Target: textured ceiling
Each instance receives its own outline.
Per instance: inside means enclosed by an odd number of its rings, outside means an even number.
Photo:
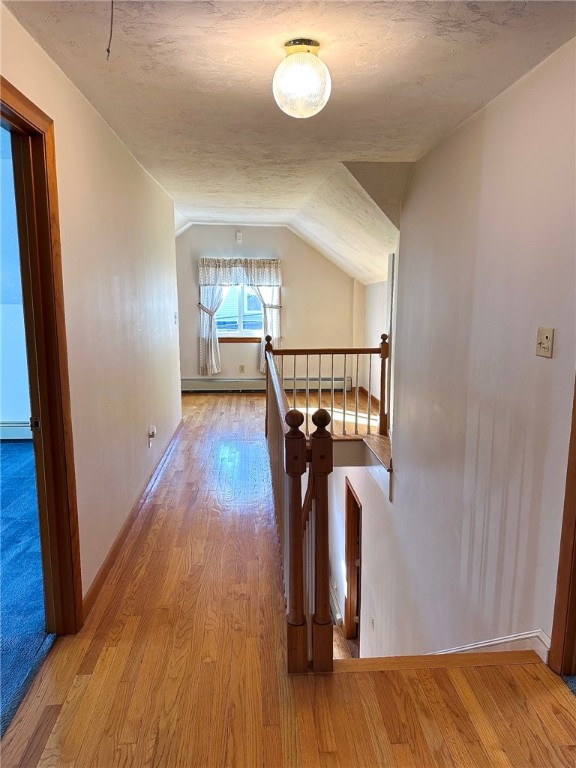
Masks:
[[[451,130],[575,34],[572,2],[279,2],[275,0],[188,2],[115,2],[115,24],[111,60],[106,61],[110,3],[77,1],[73,2],[11,2],[6,5],[97,108],[148,171],[169,191],[184,219],[199,222],[288,225],[365,283],[384,277],[386,258],[362,250],[385,231],[384,248],[395,239],[400,199],[405,186],[405,163],[415,161]],[[323,111],[309,120],[294,120],[277,109],[271,94],[271,80],[287,39],[301,35],[321,40],[320,55],[332,71],[333,95]],[[389,164],[381,167],[391,178],[374,188],[384,190],[386,216],[359,187],[363,174],[359,163],[403,163],[396,173]]]

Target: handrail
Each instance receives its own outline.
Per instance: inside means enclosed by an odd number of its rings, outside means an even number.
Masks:
[[[278,372],[272,356],[272,349],[269,350],[267,345],[266,351],[267,387],[271,385],[274,391],[280,419],[284,433],[288,433],[289,427],[286,422],[286,414],[290,411],[290,406],[284,389],[280,381]],[[266,427],[265,434],[268,435],[268,396],[266,399]]]
[[[355,347],[351,348],[308,348],[288,349],[284,348],[280,349],[272,349],[273,356],[302,355],[310,355],[351,354],[380,354],[382,348],[378,347],[373,348],[371,347]]]

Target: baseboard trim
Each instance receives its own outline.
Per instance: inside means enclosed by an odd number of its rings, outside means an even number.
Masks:
[[[93,607],[100,592],[136,519],[154,488],[163,469],[175,449],[177,440],[183,428],[183,420],[181,420],[172,437],[163,455],[119,532],[97,574],[89,588],[83,600],[83,616],[85,620]]]
[[[395,670],[441,669],[511,665],[540,664],[542,659],[533,651],[526,651],[484,652],[465,654],[454,653],[448,654],[432,654],[417,656],[380,657],[369,657],[334,660],[334,673],[349,672],[369,672]]]
[[[545,632],[541,629],[492,639],[449,649],[437,651],[429,655],[434,655],[458,653],[493,652],[512,650],[531,650],[537,653],[540,658],[547,664],[547,661],[551,640]]]
[[[379,412],[380,405],[380,400],[373,395],[371,395],[371,408]],[[362,393],[367,399],[368,395],[368,392],[366,388],[362,386],[358,387],[360,393]]]

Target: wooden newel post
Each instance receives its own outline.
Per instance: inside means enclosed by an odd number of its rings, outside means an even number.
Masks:
[[[306,469],[306,438],[300,427],[304,420],[304,415],[297,410],[290,410],[286,415],[285,420],[291,430],[285,435],[285,454],[286,472],[289,478],[289,578],[287,632],[287,660],[289,673],[308,672],[308,644],[307,627],[304,609],[304,581],[302,515],[302,496],[301,479]]]
[[[330,609],[329,584],[328,478],[333,469],[333,446],[332,437],[326,428],[330,423],[330,415],[325,409],[318,409],[311,418],[317,429],[311,436],[311,464],[314,477],[315,492],[315,601],[312,634],[312,666],[315,673],[329,672],[333,671],[333,630]]]
[[[273,352],[272,338],[269,334],[265,338],[266,343],[265,348],[266,374],[266,399],[265,422],[265,436],[268,437],[268,429],[269,407],[270,385],[270,377],[268,361],[267,354],[269,352]]]
[[[382,334],[381,337],[380,351],[381,365],[380,388],[379,424],[379,434],[388,436],[388,422],[386,410],[387,396],[386,390],[387,384],[387,361],[389,357],[389,346],[387,334]]]

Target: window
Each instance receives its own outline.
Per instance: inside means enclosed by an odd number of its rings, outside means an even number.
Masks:
[[[203,376],[221,373],[219,341],[253,341],[260,344],[260,370],[263,374],[266,368],[265,349],[266,345],[265,336],[269,335],[275,348],[280,344],[280,290],[282,283],[279,259],[203,258],[198,260],[199,294],[199,324],[198,328],[199,348],[199,373]]]
[[[215,315],[216,324],[219,337],[238,336],[250,336],[261,337],[263,329],[263,319],[262,304],[253,288],[243,285],[226,287],[224,298]]]

